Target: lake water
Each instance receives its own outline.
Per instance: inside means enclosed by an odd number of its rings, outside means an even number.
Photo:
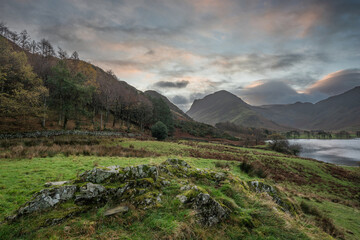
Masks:
[[[312,158],[314,159],[339,165],[356,166],[360,166],[360,138],[356,139],[348,139],[344,140],[334,139],[330,140],[310,139],[302,139],[288,140],[292,144],[300,144],[303,148],[299,155],[302,157]]]

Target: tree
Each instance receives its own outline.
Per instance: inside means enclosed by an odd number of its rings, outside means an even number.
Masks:
[[[7,26],[6,27],[6,23],[2,22],[0,22],[0,35],[4,36],[6,39],[8,36],[9,30]]]
[[[165,124],[160,121],[157,121],[151,128],[152,136],[159,140],[165,140],[168,135],[168,130]]]
[[[58,48],[58,54],[59,58],[63,60],[68,58],[68,56],[67,52],[59,47]]]
[[[162,98],[151,98],[151,100],[153,104],[153,122],[155,122],[159,121],[163,122],[166,126],[170,135],[172,135],[174,130],[174,124],[172,114],[169,107]]]
[[[29,49],[29,45],[30,37],[27,32],[28,31],[24,30],[20,33],[19,40],[19,44],[21,48],[25,49]]]
[[[3,117],[18,117],[27,115],[39,116],[42,108],[41,100],[43,96],[47,95],[48,91],[43,85],[42,81],[32,70],[31,66],[27,62],[26,54],[22,52],[15,52],[8,43],[4,39],[0,39],[0,115]]]
[[[29,43],[29,51],[33,54],[37,53],[38,49],[39,49],[38,46],[38,45],[34,39],[33,41]]]
[[[45,39],[43,39],[38,43],[38,47],[40,50],[41,54],[45,57],[51,56],[55,56],[55,51],[53,47],[49,41]]]
[[[65,61],[59,61],[56,66],[52,68],[52,73],[49,78],[49,84],[51,87],[51,104],[58,110],[59,114],[59,122],[63,121],[63,128],[65,129],[69,119],[74,119],[77,125],[79,123],[81,115],[87,115],[87,106],[91,101],[92,96],[94,91],[94,88],[85,84],[86,82],[86,78],[83,74],[79,73],[71,73]]]
[[[278,152],[294,155],[298,155],[301,150],[302,149],[300,145],[296,144],[290,145],[288,140],[283,136],[278,134],[273,134],[268,137],[271,139],[268,143],[268,144],[270,148],[271,149]]]
[[[79,60],[79,53],[78,55],[77,51],[74,51],[71,56],[71,59],[75,60]]]

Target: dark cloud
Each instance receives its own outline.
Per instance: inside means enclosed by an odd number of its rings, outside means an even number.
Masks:
[[[216,66],[222,67],[225,72],[237,72],[241,71],[255,73],[265,73],[270,71],[283,70],[287,70],[293,67],[306,61],[310,61],[325,62],[329,61],[328,57],[323,53],[310,54],[306,53],[301,54],[295,53],[290,53],[286,54],[253,54],[238,56],[220,56],[212,63]]]
[[[174,82],[166,81],[160,81],[155,83],[154,85],[155,87],[164,88],[185,88],[189,83],[189,81],[183,80]]]
[[[175,96],[171,98],[171,100],[174,104],[179,105],[177,104],[181,105],[188,104],[190,102],[189,99],[186,98],[186,97],[179,95],[175,95]]]
[[[341,69],[359,66],[360,56],[358,52],[360,31],[360,0],[306,0],[302,1],[264,0],[191,1],[151,0],[151,4],[146,0],[109,0],[105,1],[87,0],[70,1],[66,0],[41,0],[35,1],[13,0],[0,0],[0,20],[8,23],[9,27],[18,32],[26,28],[35,41],[46,37],[54,46],[58,45],[68,51],[80,51],[81,58],[94,62],[106,69],[112,68],[118,77],[143,90],[147,87],[156,87],[165,91],[171,96],[182,94],[190,101],[221,89],[232,90],[251,83],[260,78],[269,79],[260,86],[235,90],[260,103],[282,103],[310,99],[309,96],[326,96],[347,90],[358,83],[358,72],[347,70],[328,77],[322,84],[315,82],[321,75]],[[308,95],[298,94],[293,88],[302,90],[310,85]],[[181,99],[177,99],[181,105]]]

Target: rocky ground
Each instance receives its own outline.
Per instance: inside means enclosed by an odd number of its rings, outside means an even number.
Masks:
[[[241,209],[232,198],[217,198],[203,188],[196,185],[196,182],[211,184],[217,187],[228,185],[235,189],[240,193],[246,194],[251,191],[255,193],[267,193],[277,205],[278,209],[295,216],[298,210],[285,196],[280,194],[275,188],[264,183],[256,181],[245,182],[225,171],[213,171],[206,169],[193,168],[187,162],[177,159],[169,159],[158,165],[141,165],[122,168],[118,166],[96,167],[79,175],[77,179],[59,182],[49,182],[45,184],[46,188],[34,194],[33,198],[16,211],[14,215],[8,217],[4,223],[8,225],[25,222],[42,214],[42,220],[32,226],[35,231],[41,228],[58,224],[87,211],[105,206],[110,206],[102,215],[106,217],[127,213],[131,207],[144,210],[161,207],[166,193],[163,189],[175,184],[178,188],[175,195],[171,196],[172,201],[181,202],[180,207],[194,210],[193,220],[205,227],[212,227],[228,220],[230,216],[238,214]],[[254,227],[257,223],[250,218],[246,218],[243,224]]]

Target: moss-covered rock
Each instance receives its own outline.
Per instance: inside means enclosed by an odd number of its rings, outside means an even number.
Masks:
[[[264,192],[271,196],[274,202],[280,206],[281,210],[291,213],[292,215],[296,215],[297,214],[297,210],[298,208],[275,188],[269,185],[262,182],[256,181],[252,181],[248,182],[250,189],[255,192],[260,193]]]
[[[98,204],[102,204],[106,202],[107,192],[106,188],[104,186],[97,184],[90,183],[85,184],[87,185],[80,188],[80,193],[76,196],[75,201],[75,203],[79,205]]]
[[[215,200],[208,194],[200,193],[195,199],[193,205],[193,209],[197,210],[197,214],[196,214],[200,223],[206,226],[211,226],[219,223],[225,219],[229,217],[230,209],[229,209]]]
[[[48,189],[42,189],[39,193],[35,194],[32,200],[28,202],[22,207],[17,211],[15,215],[9,218],[9,220],[15,220],[21,216],[30,214],[34,212],[40,212],[55,206],[60,203],[73,199],[78,186],[70,185],[68,186],[64,186]]]

